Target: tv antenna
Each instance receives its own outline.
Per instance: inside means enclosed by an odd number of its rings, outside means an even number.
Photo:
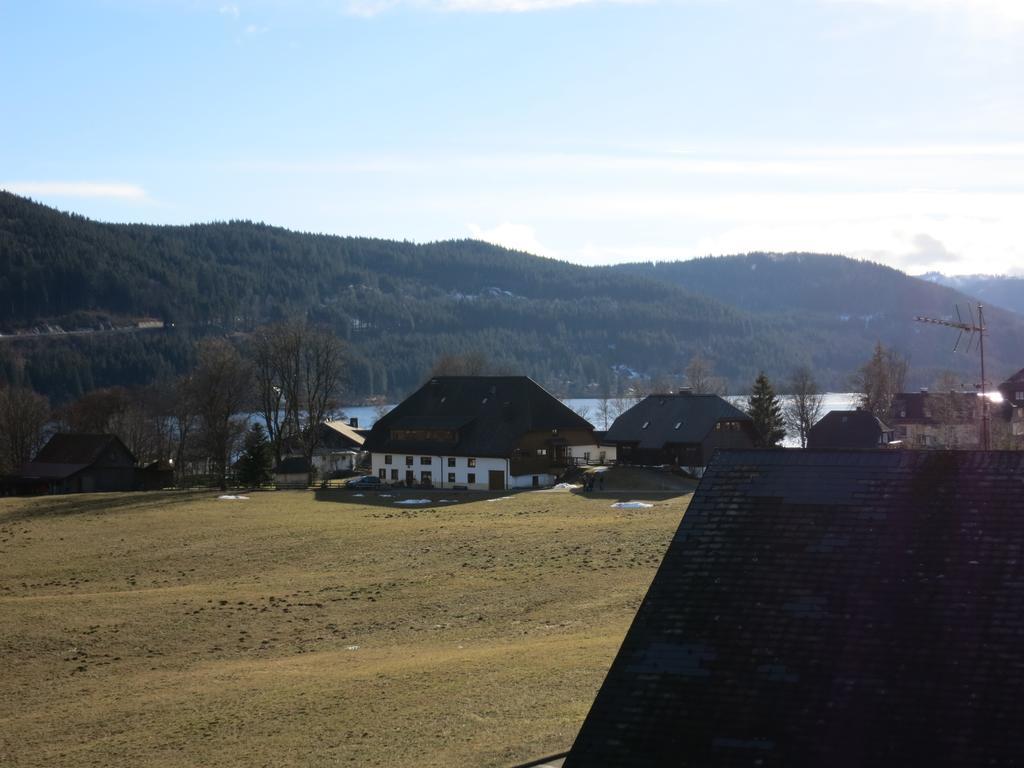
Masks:
[[[967,345],[966,350],[969,354],[973,342],[977,337],[980,354],[982,415],[981,420],[981,445],[983,450],[989,450],[989,424],[988,401],[986,388],[985,367],[984,338],[987,330],[985,324],[983,312],[983,307],[980,303],[977,307],[977,320],[970,305],[967,305],[969,316],[969,322],[965,322],[960,313],[958,305],[955,305],[957,317],[956,321],[939,319],[916,315],[915,320],[919,322],[935,324],[958,329],[960,333],[952,351],[956,352],[964,335],[967,334]]]

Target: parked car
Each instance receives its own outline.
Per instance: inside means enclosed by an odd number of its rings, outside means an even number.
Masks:
[[[353,478],[346,483],[344,487],[351,489],[380,489],[384,486],[380,478],[372,475],[364,476]]]

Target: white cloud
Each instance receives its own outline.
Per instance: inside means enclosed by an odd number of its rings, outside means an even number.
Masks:
[[[824,0],[829,3],[864,4],[896,9],[904,9],[918,12],[939,13],[963,13],[974,19],[984,22],[999,21],[1024,22],[1024,4],[1019,0]]]
[[[16,194],[28,196],[41,196],[95,198],[142,199],[147,197],[146,191],[137,185],[121,183],[85,182],[51,181],[17,181],[13,182],[0,182],[0,187]]]
[[[221,15],[230,16],[235,19],[239,19],[241,12],[239,6],[235,4],[226,4],[219,7],[218,11]]]
[[[514,250],[524,251],[529,253],[557,258],[557,255],[541,244],[536,235],[534,228],[528,225],[511,223],[506,221],[490,229],[485,229],[476,224],[469,224],[468,228],[473,238],[488,242]]]

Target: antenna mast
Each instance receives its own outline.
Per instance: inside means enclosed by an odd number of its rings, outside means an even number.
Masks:
[[[917,322],[930,323],[958,329],[960,333],[954,346],[953,351],[957,350],[964,333],[968,334],[967,349],[969,353],[975,332],[978,334],[978,344],[980,353],[982,414],[981,419],[981,445],[983,450],[989,450],[989,423],[988,400],[985,373],[985,363],[984,340],[986,330],[983,312],[983,307],[980,303],[977,307],[978,314],[976,323],[970,304],[968,308],[970,322],[964,322],[960,314],[958,305],[956,306],[957,322],[921,316],[914,317]]]

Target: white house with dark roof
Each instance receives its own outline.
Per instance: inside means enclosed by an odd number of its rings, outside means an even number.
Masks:
[[[440,376],[434,377],[375,423],[363,446],[370,454],[373,474],[385,482],[446,488],[461,487],[478,490],[498,490],[548,486],[571,466],[586,463],[602,451],[592,425],[526,376]]]

